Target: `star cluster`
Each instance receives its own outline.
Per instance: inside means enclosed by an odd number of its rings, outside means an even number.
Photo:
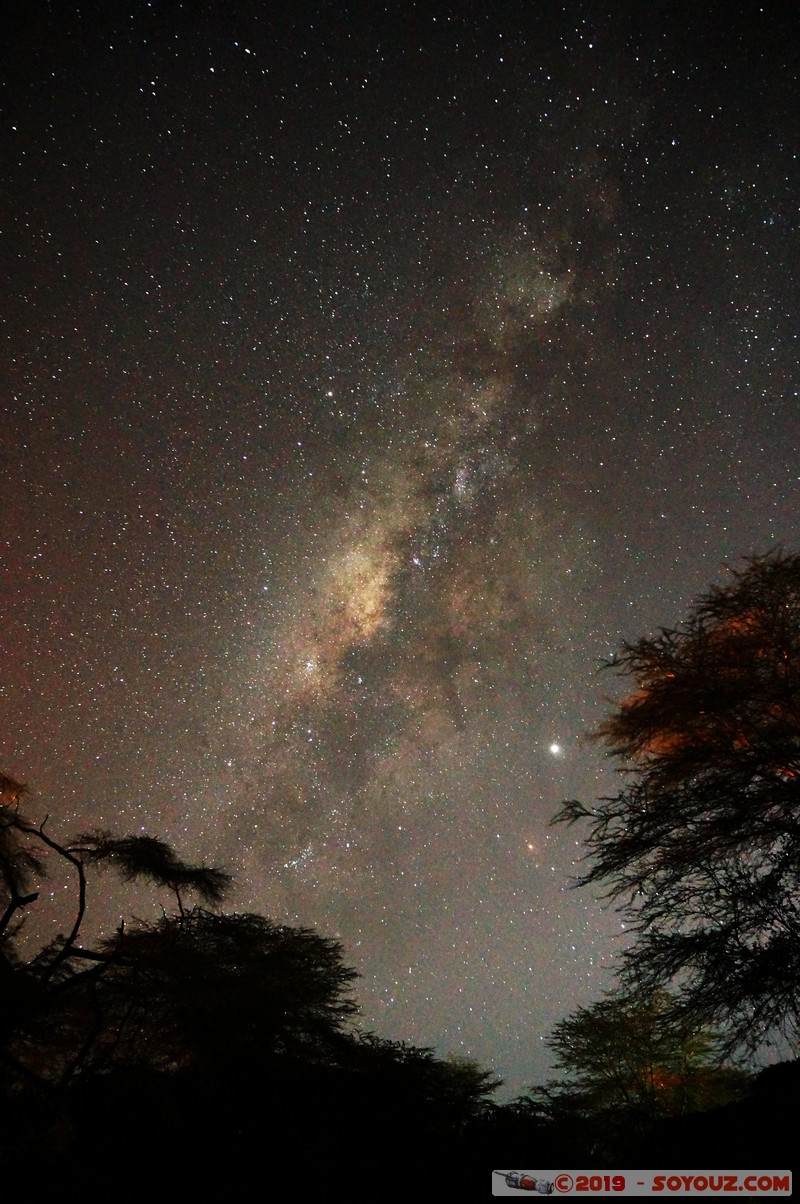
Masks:
[[[568,883],[583,852],[578,836],[547,826],[563,797],[592,797],[614,786],[610,772],[586,738],[616,684],[596,672],[621,640],[676,620],[728,559],[798,540],[797,217],[796,28],[769,6],[516,5],[150,4],[19,7],[1,52],[5,293],[0,544],[4,555],[2,769],[28,782],[61,831],[93,825],[159,834],[237,874],[236,905],[338,936],[357,971],[366,1026],[492,1064],[515,1090],[548,1073],[543,1039],[556,1019],[602,994],[625,936],[615,916]],[[105,922],[115,921],[117,900],[99,900]]]

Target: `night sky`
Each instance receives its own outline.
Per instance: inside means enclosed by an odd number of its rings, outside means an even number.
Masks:
[[[681,620],[695,596],[743,555],[800,544],[800,408],[797,379],[798,289],[797,30],[778,3],[345,3],[194,2],[60,3],[18,0],[0,38],[2,293],[0,536],[3,570],[0,766],[35,791],[28,809],[61,835],[96,825],[170,838],[182,853],[228,867],[239,884],[230,905],[338,937],[356,970],[365,1028],[491,1064],[514,1091],[549,1074],[545,1037],[555,1021],[608,988],[624,937],[618,917],[569,884],[582,856],[581,833],[547,826],[562,800],[614,790],[613,771],[585,736],[625,685],[598,668],[623,640]],[[95,914],[116,924],[124,903],[110,880],[101,879]],[[139,916],[155,913],[145,891],[132,902]]]

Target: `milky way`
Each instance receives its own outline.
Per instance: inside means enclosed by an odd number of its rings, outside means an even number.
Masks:
[[[155,833],[236,873],[235,905],[338,936],[357,971],[365,1027],[492,1064],[515,1090],[548,1074],[544,1038],[554,1022],[607,987],[625,932],[589,893],[568,887],[583,852],[579,834],[547,826],[564,797],[591,799],[614,782],[586,735],[621,685],[597,670],[621,640],[678,620],[727,559],[797,541],[798,471],[795,92],[797,31],[755,5],[688,7],[510,5],[396,6],[360,15],[356,6],[235,3],[77,7],[67,15],[33,2],[12,21],[2,54],[6,292],[0,536],[6,555],[1,768],[32,785],[32,805],[63,832],[93,824]],[[96,909],[105,923],[152,906],[143,895],[117,900],[104,882]]]
[[[488,298],[480,296],[472,326],[459,334],[481,360],[478,371],[462,365],[469,352],[456,344],[448,362],[431,355],[380,403],[380,428],[364,447],[345,446],[344,468],[326,447],[321,498],[311,469],[305,490],[314,497],[315,526],[301,566],[279,589],[284,618],[276,617],[262,671],[270,689],[267,713],[254,739],[283,824],[288,816],[281,795],[298,799],[296,822],[316,831],[320,817],[311,801],[318,795],[323,812],[335,798],[337,816],[372,782],[395,777],[413,752],[430,752],[460,737],[476,713],[485,713],[497,691],[522,688],[537,676],[536,660],[552,604],[551,567],[535,495],[521,466],[525,448],[535,437],[536,391],[522,365],[537,355],[542,334],[568,302],[573,275],[551,276],[532,245],[524,262],[520,253]],[[331,495],[330,474],[346,476],[328,518],[321,516]],[[335,391],[325,398],[337,414]]]

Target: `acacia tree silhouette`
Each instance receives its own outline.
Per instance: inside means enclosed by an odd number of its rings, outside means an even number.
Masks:
[[[657,991],[651,996],[616,994],[574,1012],[556,1024],[547,1042],[562,1077],[532,1089],[523,1101],[535,1117],[548,1123],[553,1135],[567,1133],[592,1156],[614,1160],[627,1157],[632,1147],[646,1139],[661,1120],[704,1111],[739,1100],[746,1089],[750,1077],[736,1067],[720,1065],[720,1041],[709,1029],[691,1032],[671,1024],[672,1000],[666,991]]]
[[[590,867],[581,881],[604,884],[636,931],[636,940],[626,953],[622,982],[647,994],[673,983],[679,986],[671,1011],[674,1018],[696,1027],[708,1021],[726,1029],[730,1045],[754,1046],[777,1026],[796,1040],[800,1015],[800,556],[777,553],[747,561],[726,586],[716,587],[697,601],[685,625],[624,645],[613,667],[632,680],[633,690],[614,709],[596,735],[626,775],[623,790],[590,806],[568,801],[553,822],[587,822]]]
[[[439,1059],[432,1051],[362,1033],[353,1022],[358,1010],[350,991],[357,974],[343,963],[341,945],[309,929],[281,926],[260,915],[221,914],[210,909],[222,902],[231,877],[217,868],[183,862],[165,842],[143,835],[118,837],[100,830],[62,842],[20,812],[25,789],[8,777],[0,779],[0,1099],[17,1122],[0,1133],[0,1165],[62,1167],[64,1156],[93,1145],[93,1165],[104,1173],[118,1170],[120,1127],[149,1172],[188,1146],[206,1170],[261,1162],[264,1129],[288,1159],[304,1156],[311,1142],[332,1154],[347,1146],[355,1157],[388,1156],[399,1145],[412,1157],[462,1139],[468,1124],[487,1115],[499,1080],[470,1061]],[[155,920],[124,923],[108,936],[87,942],[93,873],[105,867],[173,893],[177,908]],[[21,929],[40,895],[37,882],[47,867],[56,875],[60,866],[72,876],[75,906],[68,930],[32,953]],[[204,906],[187,907],[188,892],[198,894]],[[219,1106],[228,1100],[248,1101],[235,1109]]]
[[[87,861],[97,863],[107,861],[116,867],[127,881],[148,880],[158,887],[165,887],[175,894],[180,916],[186,916],[182,892],[194,892],[207,904],[217,906],[224,900],[232,881],[231,875],[216,867],[189,865],[178,858],[171,846],[157,838],[145,835],[117,838],[107,831],[99,831],[78,837],[78,843]]]
[[[47,830],[47,819],[37,826],[20,811],[27,788],[6,775],[0,775],[0,980],[0,1060],[12,1082],[16,1076],[44,1085],[64,1082],[90,1059],[102,1032],[99,986],[101,979],[129,955],[124,924],[111,939],[88,946],[80,941],[87,913],[88,867],[106,862],[118,868],[127,880],[143,879],[175,892],[181,918],[187,916],[181,892],[195,891],[206,903],[218,904],[224,897],[232,878],[219,868],[182,862],[167,843],[148,836],[113,837],[105,831],[82,835],[73,841],[59,842]],[[23,924],[41,892],[32,885],[47,874],[48,860],[61,866],[75,883],[75,908],[69,929],[33,952],[21,953]]]

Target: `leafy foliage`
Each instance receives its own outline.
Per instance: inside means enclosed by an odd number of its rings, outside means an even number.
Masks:
[[[565,804],[557,821],[588,820],[591,866],[582,881],[607,883],[609,895],[628,913],[638,938],[628,953],[623,979],[649,993],[673,981],[681,985],[672,1013],[697,1024],[707,1020],[726,1025],[732,1044],[754,1045],[777,1025],[797,1034],[800,1003],[800,557],[776,554],[748,561],[726,586],[714,588],[697,602],[685,626],[625,645],[614,666],[635,685],[596,734],[627,774],[624,789],[590,809],[576,801]]]
[[[341,964],[341,946],[309,929],[280,927],[258,915],[218,915],[199,909],[120,932],[103,946],[110,964],[97,993],[109,1019],[96,1057],[102,1061],[169,1068],[289,1055],[314,1060],[324,1059],[341,1024],[358,1010],[347,994],[357,973]]]
[[[222,870],[184,863],[167,843],[145,835],[117,837],[102,830],[62,843],[19,813],[20,785],[0,776],[0,907],[5,907],[0,935],[0,1099],[15,1122],[0,1140],[0,1166],[54,1168],[93,1145],[93,1165],[106,1173],[118,1172],[120,1127],[151,1174],[191,1143],[203,1189],[208,1159],[228,1173],[232,1162],[260,1163],[265,1131],[291,1166],[313,1146],[337,1157],[347,1142],[360,1157],[402,1144],[404,1149],[441,1156],[442,1143],[466,1140],[466,1125],[483,1119],[498,1080],[471,1061],[437,1059],[431,1051],[361,1033],[353,1023],[358,1011],[350,993],[356,973],[343,964],[341,945],[307,928],[289,928],[257,915],[225,915],[200,907],[187,910],[183,897],[191,890],[207,903],[220,902],[231,880]],[[137,921],[87,945],[83,940],[93,870],[106,866],[174,894],[178,910],[151,922]],[[40,895],[34,888],[47,867],[75,888],[71,927],[37,952],[17,941],[24,919]],[[220,1108],[228,1099],[247,1106]]]
[[[351,1070],[386,1084],[392,1097],[406,1109],[425,1113],[431,1125],[441,1120],[461,1125],[471,1118],[481,1115],[490,1105],[491,1097],[503,1081],[469,1058],[451,1057],[444,1060],[436,1057],[432,1049],[381,1038],[370,1032],[353,1033],[347,1048],[340,1051],[341,1062]]]
[[[171,847],[160,839],[145,835],[116,838],[105,830],[78,837],[78,842],[85,847],[88,860],[95,862],[109,861],[118,868],[127,881],[142,879],[151,881],[154,885],[167,887],[175,893],[179,909],[183,913],[182,891],[194,891],[206,904],[217,905],[223,901],[232,881],[231,875],[220,869],[203,865],[193,866],[181,861]]]
[[[610,998],[581,1009],[557,1024],[548,1043],[555,1054],[556,1065],[568,1072],[570,1083],[594,1110],[623,1106],[652,1116],[697,1110],[717,1102],[710,1090],[713,1085],[708,1071],[715,1071],[718,1061],[718,1042],[710,1032],[685,1033],[670,1023],[672,999],[666,992],[656,992],[650,999]]]
[[[631,1138],[642,1139],[660,1119],[701,1111],[729,1102],[741,1095],[748,1077],[733,1067],[719,1066],[719,1042],[708,1030],[692,1033],[677,1028],[671,1020],[673,999],[661,990],[648,997],[614,996],[577,1011],[556,1024],[548,1043],[565,1078],[533,1090],[530,1099],[538,1114],[558,1124],[583,1125],[587,1140],[594,1143],[594,1152],[606,1156],[624,1148]]]
[[[18,808],[26,789],[5,775],[0,775],[0,984],[0,1064],[8,1091],[36,1088],[45,1091],[64,1084],[91,1065],[99,1051],[120,1043],[121,1030],[108,1037],[118,1018],[109,1007],[109,988],[113,975],[128,956],[123,946],[128,936],[123,925],[114,938],[93,949],[81,943],[87,905],[87,866],[108,860],[128,878],[141,877],[174,891],[182,914],[181,890],[192,889],[211,902],[221,901],[231,877],[219,869],[184,864],[166,843],[139,835],[117,839],[104,832],[80,837],[72,842],[61,842],[51,837],[44,822],[37,827]],[[54,866],[73,882],[75,907],[70,929],[39,949],[22,954],[19,937],[24,920],[41,893],[30,888]]]

